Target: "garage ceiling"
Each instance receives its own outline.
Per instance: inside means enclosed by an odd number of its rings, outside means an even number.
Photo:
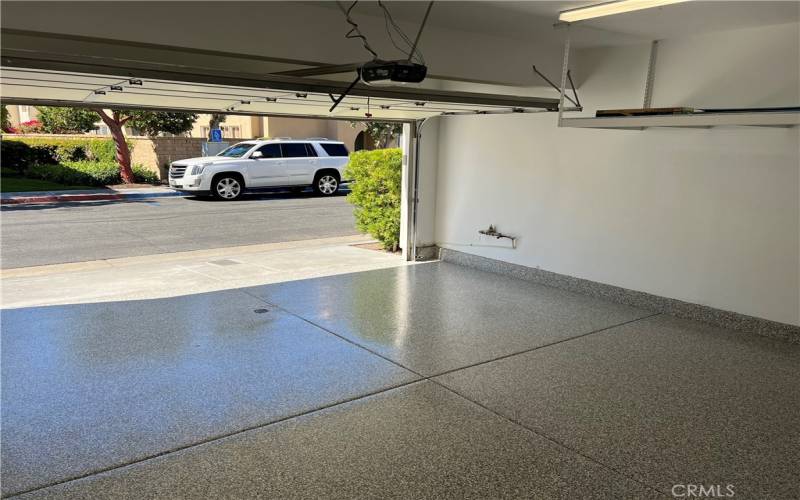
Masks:
[[[350,119],[413,120],[446,113],[482,113],[539,111],[556,108],[554,92],[510,84],[500,73],[503,64],[487,70],[484,56],[459,50],[452,37],[432,24],[421,41],[429,61],[429,77],[423,84],[389,88],[357,85],[331,114],[332,97],[340,96],[355,77],[354,71],[318,76],[285,74],[289,71],[323,66],[364,62],[370,58],[358,42],[343,37],[349,28],[338,10],[315,7],[306,3],[232,2],[222,5],[203,2],[70,2],[67,9],[62,2],[3,2],[1,93],[5,103],[150,108],[250,114],[284,115]],[[371,41],[383,58],[401,57],[389,44],[383,20],[367,16],[362,25],[372,26]],[[530,81],[535,80],[526,57],[512,64]],[[482,42],[480,50],[489,55],[499,52]],[[219,22],[220,16],[237,19],[235,24]],[[130,80],[142,80],[142,86],[127,85]],[[461,72],[465,63],[474,70]],[[33,11],[51,14],[30,16]],[[364,18],[359,4],[359,23]],[[111,92],[112,85],[123,90]],[[416,29],[418,21],[406,30]],[[462,54],[456,62],[454,53]],[[552,59],[559,59],[555,50]]]
[[[291,75],[287,71],[311,67],[316,64],[264,56],[72,35],[33,32],[4,27],[0,81],[0,91],[4,103],[114,108],[139,108],[255,115],[294,116],[340,119],[409,121],[443,114],[532,112],[557,109],[558,100],[553,98],[434,89],[414,85],[389,87],[358,84],[350,88],[354,71],[350,70],[346,80]],[[331,111],[334,101],[345,91],[348,95]]]
[[[687,2],[599,18],[572,24],[572,45],[576,48],[587,48],[621,45],[702,34],[718,31],[797,22],[800,17],[800,2],[783,0],[742,1],[738,0],[694,0]],[[437,3],[430,21],[454,29],[487,34],[497,33],[500,26],[503,35],[521,40],[528,39],[543,43],[560,44],[563,39],[557,30],[552,29],[561,11],[601,3],[605,0],[573,0],[491,1],[449,1]],[[419,19],[421,7],[418,2],[389,1],[384,3],[389,6],[395,17],[412,23]],[[365,2],[360,8],[366,15],[380,16],[380,11],[375,3]],[[335,8],[333,2],[316,2],[317,5]]]
[[[331,75],[305,76],[286,72],[362,62],[367,58],[361,44],[343,36],[348,28],[334,4],[313,2],[227,2],[223,4],[208,2],[3,2],[2,72],[0,90],[6,103],[177,109],[196,111],[354,119],[413,120],[444,113],[528,112],[555,108],[557,94],[531,72],[532,63],[556,80],[560,72],[564,31],[552,28],[559,11],[593,2],[437,2],[421,43],[431,75],[422,85],[397,88],[359,86],[330,114],[331,96],[339,96],[349,84],[353,70]],[[572,45],[578,48],[647,41],[677,34],[700,33],[722,27],[774,24],[798,19],[798,2],[708,2],[696,1],[580,23],[571,28]],[[354,15],[378,53],[387,58],[400,55],[387,36],[385,22],[374,2],[361,2]],[[418,26],[424,2],[388,2],[406,32],[414,32]],[[590,76],[590,70],[574,71],[577,86]],[[451,91],[442,89],[482,90],[490,93]],[[141,86],[127,85],[132,78],[143,81]],[[121,86],[123,91],[111,92],[111,86]],[[508,50],[511,38],[517,50]]]

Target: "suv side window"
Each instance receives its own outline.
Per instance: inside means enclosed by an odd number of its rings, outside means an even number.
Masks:
[[[346,157],[350,154],[347,149],[343,144],[335,143],[320,143],[320,145],[326,152],[329,156],[334,157]]]
[[[305,143],[305,147],[307,152],[307,156],[312,157],[317,157],[318,155],[314,147],[311,143]]]
[[[310,156],[306,148],[306,143],[283,143],[280,144],[284,158],[302,158]]]
[[[264,158],[280,158],[282,157],[281,153],[281,149],[279,144],[268,144],[258,149],[262,154]]]

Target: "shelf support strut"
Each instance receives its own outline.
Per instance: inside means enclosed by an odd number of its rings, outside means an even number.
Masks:
[[[655,69],[657,56],[658,40],[654,40],[651,44],[647,75],[645,85],[643,108],[647,109],[651,108],[653,88],[655,76]]]

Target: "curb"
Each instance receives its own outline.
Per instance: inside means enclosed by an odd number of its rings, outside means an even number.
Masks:
[[[142,199],[177,196],[182,196],[183,193],[176,191],[167,191],[165,192],[131,193],[94,193],[72,194],[47,195],[29,196],[17,196],[0,199],[0,205],[27,204],[39,204],[71,202],[92,201],[116,201]]]

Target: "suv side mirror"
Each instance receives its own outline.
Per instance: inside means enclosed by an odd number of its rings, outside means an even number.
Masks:
[[[250,157],[252,159],[259,159],[263,157],[263,153],[260,151],[256,151],[252,153]]]

